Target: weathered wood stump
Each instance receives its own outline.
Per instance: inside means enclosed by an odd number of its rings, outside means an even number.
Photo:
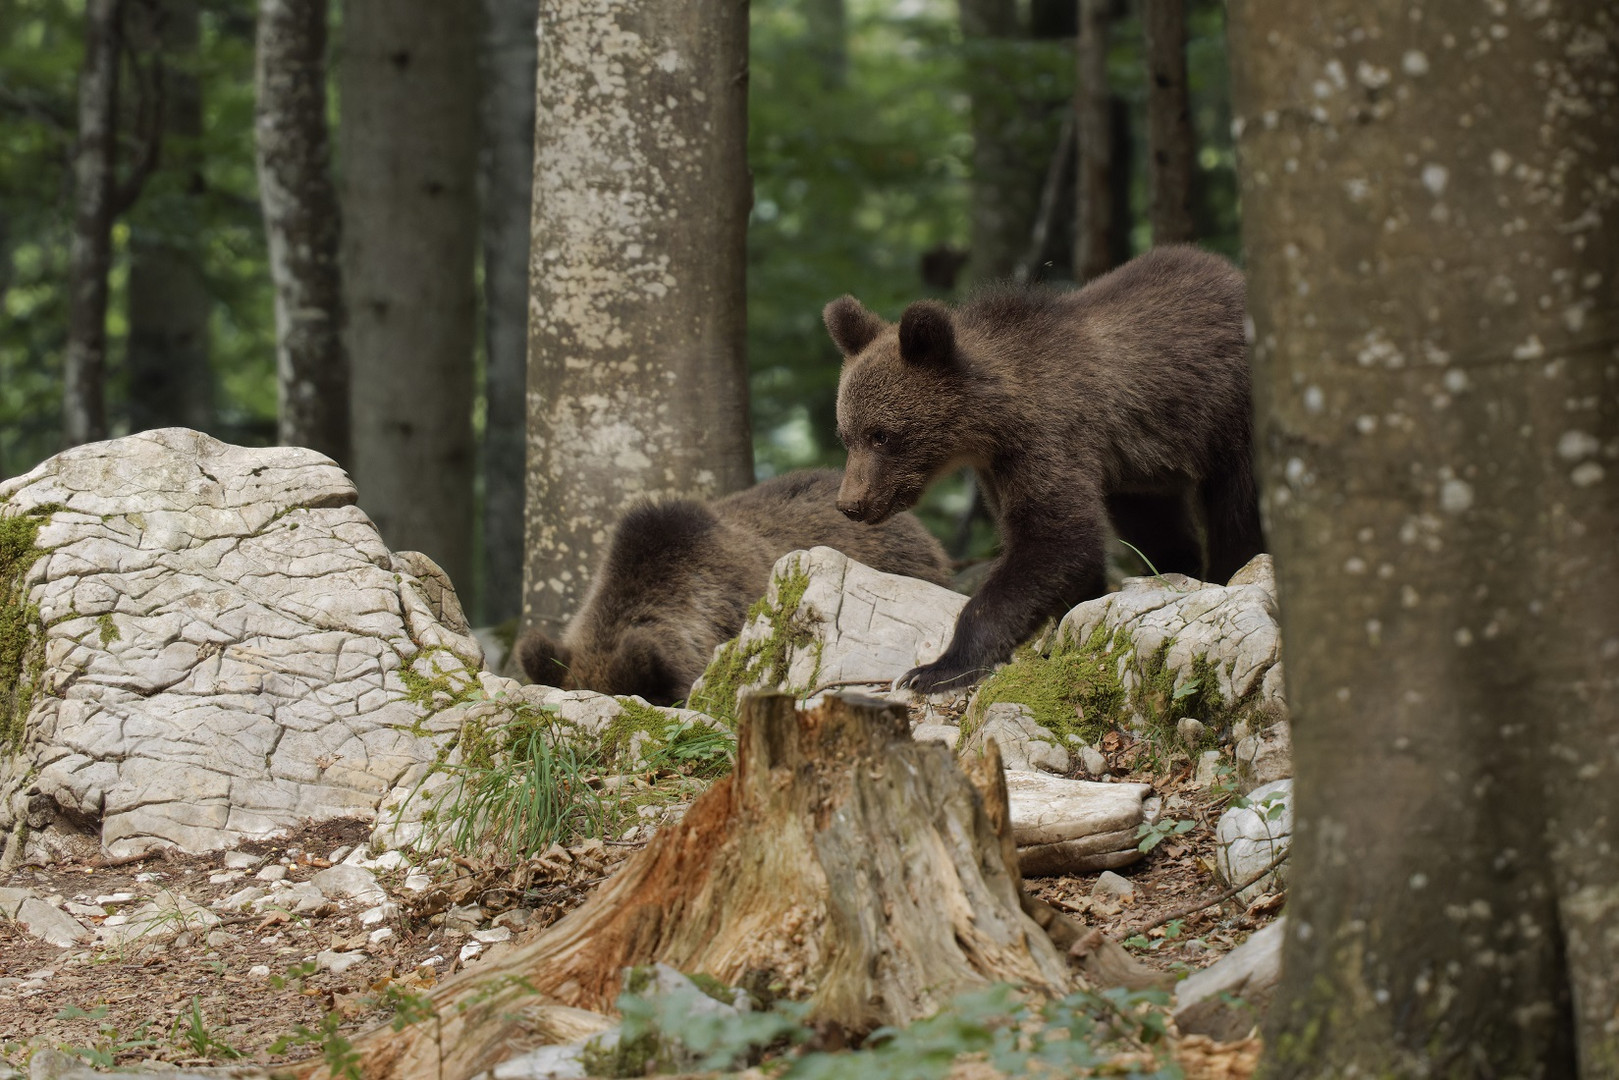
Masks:
[[[735,771],[696,801],[680,823],[662,831],[586,904],[524,948],[448,979],[431,997],[435,1018],[395,1031],[383,1026],[355,1040],[365,1077],[472,1076],[534,1046],[554,1040],[557,1006],[612,1010],[624,967],[661,962],[737,985],[768,986],[811,1003],[810,1021],[826,1030],[856,1035],[930,1015],[961,991],[1004,980],[1042,996],[1065,992],[1070,982],[1065,959],[1023,907],[997,754],[978,767],[976,786],[943,745],[912,742],[903,708],[871,699],[838,695],[802,712],[787,695],[761,695],[745,702]]]

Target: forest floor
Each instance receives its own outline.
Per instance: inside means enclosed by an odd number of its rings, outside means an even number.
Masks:
[[[303,1058],[389,1018],[387,990],[421,991],[459,969],[523,944],[585,899],[637,845],[591,842],[511,866],[482,865],[445,856],[431,862],[406,886],[408,867],[376,874],[387,903],[334,899],[306,912],[223,913],[219,924],[123,945],[58,948],[30,937],[14,924],[0,919],[0,1062],[23,1070],[32,1051],[49,1046],[100,1065],[155,1061],[186,1065],[281,1062]],[[1223,890],[1214,874],[1214,829],[1223,799],[1193,784],[1189,765],[1157,776],[1130,770],[1131,746],[1106,747],[1122,779],[1149,780],[1163,798],[1165,817],[1196,822],[1189,832],[1164,839],[1135,866],[1122,871],[1135,891],[1129,898],[1092,895],[1098,875],[1031,879],[1030,892],[1114,938],[1151,968],[1183,971],[1208,966],[1272,917],[1281,898],[1263,898],[1245,909],[1231,901],[1180,914],[1216,899]],[[106,868],[72,864],[19,868],[0,880],[0,887],[25,888],[60,905],[71,903],[88,926],[103,921],[86,910],[126,911],[166,890],[205,907],[254,883],[255,869],[225,869],[225,853],[172,856]],[[367,823],[339,821],[313,825],[282,839],[243,845],[263,866],[286,866],[286,882],[306,882],[368,836]],[[1246,1076],[1240,1067],[1191,1075]]]

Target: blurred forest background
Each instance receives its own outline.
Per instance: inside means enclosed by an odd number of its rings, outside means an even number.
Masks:
[[[982,280],[1011,277],[1060,282],[1076,279],[1076,173],[1087,133],[1075,131],[1076,41],[1082,11],[1102,37],[1105,82],[1088,88],[1107,113],[1106,180],[1114,209],[1091,272],[1145,248],[1150,240],[1148,65],[1140,0],[752,0],[748,150],[754,188],[747,249],[747,339],[756,470],[761,477],[799,466],[841,463],[832,417],[838,358],[818,319],[826,300],[848,291],[888,318],[919,296],[958,296]],[[102,438],[179,423],[243,445],[278,441],[275,295],[255,158],[255,38],[263,12],[249,0],[6,0],[0,21],[0,476],[18,475],[75,439],[64,425],[64,365],[72,329],[74,237],[85,218],[74,180],[84,141],[88,25],[114,18],[116,63],[111,112],[104,364]],[[524,289],[500,286],[496,258],[512,266],[512,229],[527,238],[527,188],[503,162],[533,151],[514,131],[533,130],[533,3],[486,1],[451,13],[465,28],[464,49],[438,72],[482,118],[479,137],[440,149],[477,157],[478,183],[467,199],[479,234],[471,283],[477,310],[464,345],[452,345],[444,396],[476,450],[450,455],[446,479],[476,500],[464,522],[476,560],[459,565],[439,552],[476,620],[493,623],[516,615],[521,554],[489,538],[518,527],[497,512],[521,491],[522,395],[496,376],[501,354],[520,369],[528,315]],[[1185,53],[1191,124],[1190,235],[1235,259],[1239,245],[1222,3],[1194,0],[1185,5]],[[384,33],[406,33],[351,3],[304,5],[326,20],[326,116],[345,219],[359,200],[345,181],[375,144],[345,110],[343,96]],[[970,494],[949,485],[921,509],[943,536],[956,530]],[[356,412],[380,382],[350,341]],[[419,274],[419,260],[396,257],[391,268]],[[361,481],[361,501],[389,533]],[[357,418],[354,451],[371,436]],[[529,90],[511,89],[527,64]]]

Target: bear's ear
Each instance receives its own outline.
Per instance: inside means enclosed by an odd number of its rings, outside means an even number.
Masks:
[[[909,364],[946,366],[953,360],[955,353],[954,328],[950,313],[944,305],[936,301],[926,300],[913,303],[904,310],[899,326],[900,357]]]
[[[530,630],[517,639],[515,648],[522,670],[534,683],[549,686],[563,687],[571,665],[571,652],[567,647],[553,641],[540,630]]]
[[[866,309],[853,296],[845,295],[825,305],[823,312],[823,320],[832,338],[839,349],[845,356],[853,356],[861,352],[882,330],[884,324],[878,316]]]

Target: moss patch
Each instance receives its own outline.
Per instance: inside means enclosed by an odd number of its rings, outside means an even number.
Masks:
[[[121,635],[110,613],[105,613],[97,619],[97,625],[99,629],[99,639],[101,644],[105,646],[121,639]]]
[[[53,508],[41,508],[29,514],[0,517],[0,744],[13,749],[21,745],[27,716],[37,695],[44,662],[43,629],[38,606],[27,602],[24,580],[28,571],[45,552],[36,546],[40,525],[48,519]]]
[[[462,659],[445,646],[435,646],[423,650],[407,660],[402,657],[398,674],[406,689],[405,699],[429,711],[437,711],[454,705],[473,702],[480,698],[481,688],[476,676]],[[441,656],[448,658],[450,665],[442,665],[435,659]]]
[[[1028,646],[982,685],[961,727],[964,737],[980,724],[987,705],[1005,701],[1029,706],[1037,722],[1055,734],[1093,743],[1110,729],[1144,721],[1150,737],[1173,736],[1176,722],[1188,716],[1208,726],[1211,740],[1237,720],[1253,713],[1258,688],[1236,701],[1227,701],[1220,688],[1219,667],[1205,655],[1194,656],[1189,673],[1178,672],[1167,663],[1173,639],[1166,640],[1150,654],[1142,655],[1128,632],[1097,626],[1085,640],[1059,640],[1045,652]]]
[[[1018,651],[1013,660],[985,681],[974,698],[974,707],[961,723],[963,738],[980,724],[987,706],[1005,701],[1029,706],[1037,723],[1060,736],[1072,736],[1091,743],[1128,714],[1129,696],[1119,672],[1120,657],[1134,652],[1127,635],[1098,626],[1084,642],[1063,643],[1045,656],[1031,646]]]
[[[810,686],[789,688],[785,686],[792,651],[820,645],[811,624],[797,612],[809,583],[808,573],[796,560],[790,569],[774,578],[775,601],[768,593],[750,608],[745,626],[751,626],[762,616],[771,628],[763,639],[744,644],[741,637],[726,643],[703,674],[701,690],[688,701],[689,707],[734,725],[737,718],[737,696],[743,687],[760,684],[794,690],[810,690],[821,667],[818,651]]]

